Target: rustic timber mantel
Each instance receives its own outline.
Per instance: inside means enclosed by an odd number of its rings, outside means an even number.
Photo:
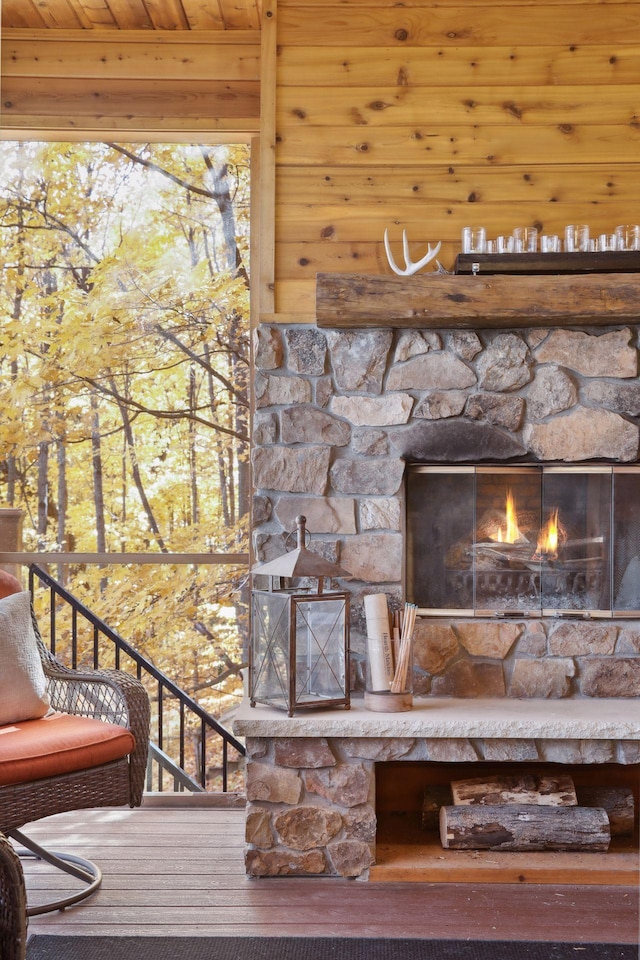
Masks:
[[[468,276],[431,273],[408,277],[318,273],[316,287],[316,320],[320,328],[365,328],[384,327],[407,328],[499,328],[592,325],[612,325],[638,322],[640,318],[640,274],[615,273],[579,275],[502,275]]]

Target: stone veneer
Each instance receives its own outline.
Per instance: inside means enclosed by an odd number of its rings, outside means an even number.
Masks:
[[[365,878],[376,856],[375,764],[389,761],[472,762],[537,762],[575,764],[640,764],[640,716],[638,704],[622,709],[619,701],[601,700],[597,706],[566,700],[555,708],[537,700],[501,709],[494,703],[434,699],[417,703],[413,712],[396,716],[369,714],[361,707],[349,711],[335,710],[293,718],[269,708],[243,705],[234,725],[236,732],[247,737],[246,871],[249,876],[324,875]]]
[[[352,593],[353,688],[362,686],[364,639],[363,595],[374,591],[387,593],[394,608],[402,605],[403,541],[403,481],[405,462],[637,462],[639,449],[640,407],[636,327],[581,330],[537,329],[517,331],[321,330],[311,325],[261,325],[255,333],[253,541],[258,560],[267,560],[283,553],[285,535],[295,528],[295,515],[305,514],[313,548],[348,568],[355,579],[342,585]],[[593,697],[634,697],[640,695],[640,624],[633,621],[573,621],[533,618],[520,621],[421,620],[416,630],[414,692],[428,696],[542,698]]]

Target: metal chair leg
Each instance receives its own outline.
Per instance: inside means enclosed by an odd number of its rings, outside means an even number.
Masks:
[[[6,830],[5,834],[20,844],[23,849],[16,850],[20,857],[31,857],[42,860],[89,885],[77,893],[37,906],[27,908],[27,913],[29,917],[64,909],[92,895],[100,886],[103,877],[101,869],[92,861],[66,853],[47,850],[23,834],[19,829]]]

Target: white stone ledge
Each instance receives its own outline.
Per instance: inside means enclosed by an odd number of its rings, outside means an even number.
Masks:
[[[414,700],[413,710],[404,713],[384,714],[367,711],[359,700],[353,700],[350,711],[339,708],[302,711],[290,719],[284,711],[259,704],[253,708],[245,700],[234,717],[233,729],[236,735],[255,738],[306,737],[480,738],[493,739],[613,740],[640,740],[640,699],[580,699],[546,700],[424,698]]]

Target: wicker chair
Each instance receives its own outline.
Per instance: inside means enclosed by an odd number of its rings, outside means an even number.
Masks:
[[[67,668],[58,661],[45,646],[33,617],[42,663],[47,679],[51,707],[56,713],[90,718],[126,728],[133,734],[135,748],[127,755],[109,762],[35,780],[0,785],[0,830],[23,846],[21,854],[45,860],[88,884],[81,892],[28,910],[30,916],[64,908],[88,896],[99,887],[102,877],[100,869],[90,861],[63,853],[50,853],[24,835],[20,829],[24,825],[55,814],[81,809],[110,806],[139,806],[142,802],[149,738],[150,709],[148,695],[138,680],[119,670],[103,670],[83,672]],[[37,720],[26,723],[43,723]]]
[[[24,880],[20,860],[8,839],[0,834],[0,957],[4,960],[24,960],[26,952],[27,916]]]

